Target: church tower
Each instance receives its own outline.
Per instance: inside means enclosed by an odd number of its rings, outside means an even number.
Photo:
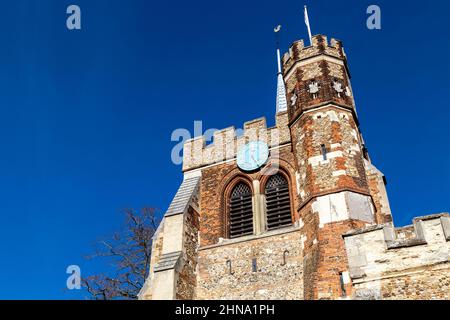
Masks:
[[[204,136],[196,137],[185,142],[183,150],[183,180],[153,239],[153,244],[150,274],[140,295],[141,299],[345,299],[352,296],[352,272],[350,268],[343,235],[352,230],[392,222],[383,174],[372,165],[359,128],[346,57],[341,42],[317,34],[306,48],[302,40],[294,42],[283,56],[277,50],[278,64],[275,116],[277,125],[268,128],[264,117],[245,122],[239,135],[233,126],[214,132],[214,142],[207,145]]]

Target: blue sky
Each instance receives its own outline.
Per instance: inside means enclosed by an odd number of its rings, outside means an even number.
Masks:
[[[165,211],[182,178],[180,166],[172,164],[170,154],[175,143],[170,140],[172,131],[180,127],[193,131],[194,120],[202,120],[204,128],[241,127],[245,121],[265,115],[269,125],[274,124],[276,73],[273,26],[283,24],[281,44],[284,52],[292,41],[307,37],[302,15],[303,4],[308,3],[313,33],[320,33],[343,40],[348,57],[361,127],[374,164],[385,173],[388,181],[388,192],[396,226],[409,224],[412,217],[449,210],[450,178],[448,141],[450,72],[448,57],[450,50],[448,19],[450,4],[446,1],[273,1],[228,1],[70,0],[23,1],[15,0],[2,3],[0,26],[0,141],[2,147],[0,161],[0,264],[0,298],[31,299],[81,299],[84,293],[77,291],[65,292],[66,266],[78,264],[84,276],[106,268],[102,263],[84,260],[95,240],[118,229],[122,222],[120,208],[153,206]],[[366,7],[374,2],[382,9],[382,29],[374,32],[366,28]],[[82,13],[82,31],[69,31],[66,27],[66,7],[71,4],[80,5]]]

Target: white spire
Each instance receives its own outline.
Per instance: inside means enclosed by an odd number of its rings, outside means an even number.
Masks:
[[[281,67],[281,61],[279,45],[278,40],[278,36],[277,39],[277,62],[278,66],[277,81],[277,85],[276,106],[276,111],[277,113],[287,111],[287,106],[286,91],[283,77]],[[276,34],[281,30],[281,26],[279,25],[273,30]]]

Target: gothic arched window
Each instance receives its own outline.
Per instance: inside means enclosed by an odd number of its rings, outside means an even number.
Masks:
[[[270,230],[282,227],[291,225],[292,223],[291,209],[289,189],[289,185],[287,180],[284,176],[280,174],[276,174],[269,178],[265,186],[266,206],[267,229]]]
[[[247,235],[253,234],[253,221],[252,198],[252,193],[251,189],[247,184],[240,182],[233,189],[231,193],[230,200],[229,227],[229,234],[230,238],[234,238],[242,236]]]

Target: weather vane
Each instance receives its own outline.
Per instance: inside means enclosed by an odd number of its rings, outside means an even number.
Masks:
[[[281,73],[281,59],[280,55],[279,40],[279,33],[281,30],[281,25],[277,25],[274,29],[274,33],[276,34],[276,41],[277,55],[278,69],[278,73]]]

